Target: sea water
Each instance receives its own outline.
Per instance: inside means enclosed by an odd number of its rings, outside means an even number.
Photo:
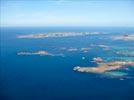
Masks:
[[[95,57],[101,57],[107,61],[118,60],[123,59],[127,60],[129,58],[125,57],[119,56],[114,53],[114,50],[106,51],[101,48],[96,47],[92,47],[91,44],[99,45],[101,44],[116,47],[128,47],[132,48],[134,44],[130,41],[115,41],[109,38],[110,36],[119,34],[130,33],[134,33],[134,28],[112,28],[102,27],[104,28],[98,27],[97,28],[91,27],[36,27],[38,28],[32,27],[23,27],[19,28],[7,27],[5,28],[1,28],[1,43],[0,48],[1,46],[0,67],[0,100],[134,100],[134,80],[133,78],[134,74],[131,74],[131,78],[127,78],[123,80],[116,78],[105,77],[101,77],[101,75],[89,73],[81,73],[73,71],[74,66],[96,66],[96,64],[91,60]],[[16,36],[26,34],[49,33],[47,32],[105,32],[109,35],[100,35],[84,36],[70,37],[56,38],[34,39],[18,39]],[[50,52],[54,54],[64,54],[64,57],[58,56],[40,56],[36,55],[26,56],[20,56],[16,54],[22,51],[35,52],[40,50],[44,50]],[[64,47],[65,48],[86,48],[88,47],[92,49],[88,50],[90,51],[85,53],[80,51],[72,52],[65,50],[59,49]],[[134,60],[133,57],[129,57],[131,61]],[[132,68],[130,73],[133,73],[134,71]],[[82,59],[83,56],[86,59]],[[129,71],[127,73],[129,76]]]

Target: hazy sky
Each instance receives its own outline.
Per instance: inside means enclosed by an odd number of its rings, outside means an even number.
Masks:
[[[1,0],[1,14],[0,16],[1,26],[121,26],[134,27],[134,0]]]

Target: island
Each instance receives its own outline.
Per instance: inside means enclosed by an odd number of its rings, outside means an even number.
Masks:
[[[132,34],[127,35],[129,34],[127,34],[123,34],[125,35],[117,36],[113,37],[114,40],[119,40],[130,41],[134,41],[134,35]]]
[[[72,69],[75,71],[81,72],[94,73],[105,73],[106,72],[115,70],[120,69],[124,67],[129,67],[127,66],[132,67],[134,67],[134,62],[132,61],[127,62],[123,61],[114,61],[114,62],[100,63],[99,62],[97,67],[83,67],[77,66]]]
[[[17,53],[18,56],[30,56],[34,55],[39,56],[55,56],[64,57],[64,54],[56,54],[50,53],[44,50],[38,50],[40,51],[30,52],[26,51],[20,52]]]
[[[30,55],[34,55],[47,56],[45,55],[49,56],[53,56],[54,55],[46,51],[40,50],[41,51],[33,52],[20,52],[16,54],[19,55],[25,56]]]
[[[92,48],[87,47],[77,48],[73,47],[67,48],[62,47],[64,48],[61,48],[61,50],[65,50],[69,52],[77,52],[77,51],[86,53]]]
[[[20,35],[16,37],[18,38],[22,38],[33,39],[31,38],[35,39],[42,38],[55,37],[68,37],[79,36],[83,36],[94,35],[103,34],[105,33],[97,32],[50,32],[48,33],[40,33],[30,34]]]

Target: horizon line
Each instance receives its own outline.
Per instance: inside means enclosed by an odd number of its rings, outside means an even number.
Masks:
[[[130,28],[128,27],[133,28],[134,28],[134,26],[0,26],[0,28],[9,27],[19,27],[17,28],[22,27],[116,27],[114,28],[118,27],[116,28],[120,27],[123,27]]]

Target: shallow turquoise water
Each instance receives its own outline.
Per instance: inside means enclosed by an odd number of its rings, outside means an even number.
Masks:
[[[106,72],[104,73],[108,76],[115,77],[124,77],[128,74],[127,73],[119,71],[111,71],[110,72]]]

